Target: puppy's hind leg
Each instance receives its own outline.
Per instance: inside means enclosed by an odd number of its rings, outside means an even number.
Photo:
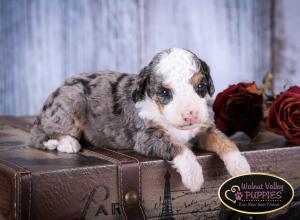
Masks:
[[[47,136],[43,136],[43,139],[39,140],[40,141],[35,143],[40,143],[33,145],[41,149],[54,150],[56,149],[61,152],[72,153],[77,153],[81,148],[79,141],[76,138],[69,135],[56,134],[56,139],[47,139]],[[32,141],[33,143],[34,136],[32,136]],[[78,139],[80,138],[78,135]]]
[[[44,142],[48,140],[48,135],[44,131],[41,126],[40,117],[41,116],[37,116],[37,117],[32,128],[30,132],[30,145],[36,148],[43,149],[47,148],[44,144]]]
[[[77,139],[74,138],[68,135],[67,135],[59,138],[59,140],[54,139],[50,139],[47,141],[43,142],[44,147],[49,150],[54,150],[56,149],[61,152],[72,153],[77,153],[81,148],[80,144]]]
[[[74,138],[70,136],[66,135],[61,138],[58,143],[57,150],[61,152],[72,153],[77,153],[81,148],[80,144],[77,139]]]
[[[49,150],[53,150],[57,149],[57,151],[69,153],[77,153],[81,148],[79,141],[80,137],[81,137],[82,129],[76,118],[74,120],[69,114],[64,116],[64,121],[60,127],[57,126],[59,125],[53,125],[53,123],[49,124],[47,130],[47,131],[51,131],[52,130],[53,132],[51,136],[54,138],[48,139],[49,140],[43,142],[44,147]]]
[[[40,118],[36,126],[42,129],[47,136],[43,141],[43,147],[49,150],[53,150],[56,149],[61,152],[71,153],[75,153],[79,151],[81,147],[79,141],[81,137],[83,126],[83,121],[85,110],[85,99],[80,96],[81,95],[76,95],[76,97],[63,97],[57,96],[50,106],[46,101],[46,107],[43,108]]]
[[[54,138],[48,139],[49,140],[43,142],[43,146],[47,149],[49,150],[53,150],[57,149],[57,151],[69,153],[77,153],[81,148],[80,144],[78,140],[80,139],[82,131],[82,129],[78,119],[71,119],[73,118],[69,114],[65,114],[63,120],[63,124],[62,122],[60,127],[59,124],[48,123],[47,132],[51,131],[54,133],[50,136]]]
[[[57,151],[68,153],[76,153],[80,151],[81,147],[81,146],[78,140],[75,138],[69,135],[62,135],[57,139],[49,139],[48,141],[44,141],[43,144],[44,148],[48,150],[53,150],[57,149]]]

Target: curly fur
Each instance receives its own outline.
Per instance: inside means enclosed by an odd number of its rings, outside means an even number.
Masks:
[[[214,91],[213,82],[207,64],[190,51],[178,48],[173,48],[158,53],[147,66],[142,69],[139,75],[124,74],[110,71],[80,74],[68,79],[47,98],[31,132],[32,145],[39,148],[52,150],[56,149],[63,152],[74,153],[80,150],[80,142],[88,143],[97,147],[106,147],[114,149],[125,149],[132,148],[139,153],[149,156],[154,156],[173,161],[175,167],[181,175],[185,186],[193,191],[199,190],[203,181],[202,170],[194,155],[187,147],[193,145],[199,147],[200,143],[203,148],[216,152],[223,159],[231,173],[237,174],[250,171],[247,161],[241,156],[235,145],[214,128],[214,124],[210,123],[206,99],[208,95],[212,95]],[[231,163],[229,155],[234,155],[234,160],[239,159],[240,163]]]

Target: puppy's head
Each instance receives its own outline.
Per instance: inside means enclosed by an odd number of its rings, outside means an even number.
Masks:
[[[160,122],[161,121],[179,129],[191,129],[202,124],[205,124],[208,120],[208,112],[206,100],[207,93],[212,96],[214,92],[214,87],[209,68],[205,62],[199,59],[196,55],[189,51],[178,48],[172,48],[159,53],[152,60],[148,66],[144,67],[138,76],[137,87],[133,93],[133,99],[137,107],[140,111],[139,115],[143,118]]]

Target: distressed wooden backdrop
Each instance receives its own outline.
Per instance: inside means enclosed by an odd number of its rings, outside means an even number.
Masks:
[[[56,0],[0,0],[0,114],[36,114],[47,96],[51,91],[61,84],[66,77],[77,73],[102,69],[109,69],[132,73],[138,73],[139,69],[147,63],[156,52],[171,47],[183,47],[191,50],[207,61],[211,67],[217,93],[231,84],[241,81],[255,81],[260,85],[263,74],[270,70],[274,72],[276,79],[274,85],[276,91],[280,91],[286,86],[293,84],[300,84],[300,63],[298,62],[300,54],[300,2],[296,0],[254,0],[250,1],[242,0],[229,0],[223,1],[211,0]]]

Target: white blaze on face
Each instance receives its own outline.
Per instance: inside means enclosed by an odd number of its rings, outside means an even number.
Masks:
[[[165,105],[163,109],[163,115],[168,122],[173,126],[178,128],[187,129],[193,128],[199,124],[203,124],[208,122],[208,112],[206,99],[199,96],[195,91],[191,83],[191,79],[195,73],[199,72],[199,67],[193,58],[193,54],[183,49],[178,48],[174,48],[169,54],[163,54],[159,63],[155,69],[154,73],[163,78],[163,83],[172,89],[173,95],[172,101]],[[185,116],[190,114],[191,111],[197,116],[193,125],[189,126],[185,120],[184,121]]]
[[[198,68],[197,64],[193,58],[193,54],[183,49],[177,48],[173,48],[169,54],[166,53],[161,56],[161,59],[159,63],[156,67],[154,72],[158,75],[162,75],[165,83],[175,83],[175,84],[184,80],[184,81],[188,81],[192,77],[195,72],[199,71],[199,66]]]

